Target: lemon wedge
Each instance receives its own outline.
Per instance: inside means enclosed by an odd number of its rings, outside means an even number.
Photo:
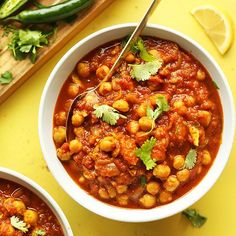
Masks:
[[[202,27],[208,36],[217,48],[222,55],[226,53],[226,52],[230,47],[233,41],[233,30],[230,18],[221,11],[214,7],[209,5],[205,5],[203,6],[199,6],[195,8],[190,12]]]

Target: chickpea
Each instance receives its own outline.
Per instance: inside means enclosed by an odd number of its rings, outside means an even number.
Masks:
[[[10,221],[9,223],[2,221],[0,224],[0,235],[7,236],[15,236],[16,231],[15,230],[11,224],[10,225]]]
[[[173,163],[173,167],[178,170],[182,169],[184,165],[185,161],[185,159],[183,155],[176,155],[174,158]]]
[[[36,225],[38,220],[38,213],[36,211],[32,210],[26,210],[24,213],[24,220],[27,224],[32,225]]]
[[[187,109],[186,106],[185,106],[183,101],[179,100],[178,100],[173,103],[173,107],[177,112],[178,114],[183,115],[187,113]]]
[[[212,114],[210,112],[203,110],[199,110],[198,113],[198,119],[201,125],[204,125],[202,126],[207,127],[209,124],[211,120]]]
[[[211,162],[211,155],[209,151],[207,150],[203,150],[202,155],[202,164],[205,165],[209,165]]]
[[[108,186],[107,190],[110,198],[115,198],[116,196],[116,191],[114,187],[110,186]]]
[[[137,109],[137,114],[141,117],[146,116],[147,104],[146,103],[142,103]]]
[[[68,95],[73,98],[79,93],[79,86],[76,84],[70,84],[67,91]]]
[[[174,175],[172,175],[168,177],[166,181],[163,185],[163,186],[167,191],[172,192],[176,190],[180,183],[176,176]]]
[[[111,137],[113,136],[109,136],[104,138],[100,141],[100,149],[103,151],[108,152],[113,151],[116,147],[116,142],[115,138]]]
[[[80,176],[79,179],[79,183],[83,184],[84,182],[85,184],[85,180],[84,176]]]
[[[159,52],[155,49],[151,49],[150,51],[149,49],[149,53],[155,57],[155,58],[159,59],[160,57],[160,56]]]
[[[206,75],[204,71],[200,69],[197,71],[197,76],[195,77],[199,80],[204,80],[206,77]]]
[[[111,92],[112,90],[112,86],[110,82],[102,82],[98,90],[99,94],[104,96],[105,95]]]
[[[69,150],[69,145],[68,143],[64,143],[61,147],[57,149],[57,155],[60,160],[65,161],[69,160],[71,158],[71,154]]]
[[[126,128],[129,133],[132,134],[136,134],[139,130],[139,123],[138,122],[133,120],[134,121],[131,121],[128,123]]]
[[[112,106],[119,111],[124,112],[128,112],[129,110],[129,106],[128,102],[122,99],[115,101]]]
[[[121,88],[119,83],[120,79],[116,78],[113,78],[111,82],[112,88],[114,91],[119,91]]]
[[[189,107],[190,107],[194,106],[196,101],[194,97],[189,95],[188,94],[185,98],[185,104]]]
[[[160,184],[156,182],[153,181],[149,182],[146,186],[146,188],[147,192],[153,195],[155,195],[159,192],[160,188]]]
[[[109,195],[106,189],[104,188],[100,188],[98,191],[99,196],[103,199],[109,199]]]
[[[177,177],[180,182],[184,182],[187,181],[190,175],[190,171],[188,169],[185,169],[178,171],[176,174]]]
[[[100,66],[96,71],[96,76],[101,79],[105,78],[107,74],[108,74],[110,70],[108,66],[104,65]]]
[[[144,116],[140,118],[138,122],[140,127],[143,131],[147,131],[151,130],[153,124],[152,119],[151,119],[146,116]]]
[[[73,99],[68,99],[65,103],[64,106],[64,108],[67,112],[69,110],[73,101]]]
[[[14,200],[14,198],[9,198],[4,201],[4,206],[7,210],[9,212],[12,214],[16,214],[23,215],[23,214],[26,209],[24,202],[20,200]]]
[[[128,205],[128,199],[129,201],[128,195],[124,194],[121,195],[117,197],[117,202],[118,200],[119,205],[123,206]]]
[[[53,132],[53,138],[55,142],[55,143],[60,144],[64,142],[66,138],[66,131],[65,127],[61,126],[56,126],[58,127],[54,127]]]
[[[126,192],[128,188],[127,185],[118,185],[116,188],[117,192],[120,194],[125,193]]]
[[[153,171],[153,175],[158,178],[161,179],[166,179],[169,175],[171,171],[169,166],[164,164],[158,164],[160,165],[156,165]]]
[[[167,203],[171,201],[172,201],[172,194],[169,192],[164,190],[164,191],[161,192],[159,196],[160,203],[164,203],[162,204]]]
[[[153,195],[149,194],[144,194],[139,200],[139,202],[142,206],[146,208],[150,208],[154,206],[156,203],[156,199]]]
[[[126,62],[131,63],[135,62],[135,56],[131,53],[130,53],[126,56],[125,60]]]
[[[90,71],[89,64],[85,62],[81,62],[77,64],[77,71],[78,75],[82,77],[82,78],[86,78],[90,75]]]
[[[84,116],[78,112],[75,112],[72,116],[72,122],[73,126],[77,127],[81,125],[84,121]]]
[[[76,139],[72,140],[71,140],[69,144],[69,147],[71,154],[77,153],[81,151],[82,149],[82,143]]]
[[[59,113],[55,114],[55,121],[56,125],[61,126],[59,125],[64,126],[66,122],[66,117],[67,119],[66,114],[66,112],[64,111],[60,111]]]

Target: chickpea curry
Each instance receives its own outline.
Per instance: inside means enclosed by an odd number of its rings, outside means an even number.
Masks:
[[[223,126],[222,108],[216,86],[214,82],[204,67],[190,54],[173,42],[151,37],[145,37],[138,39],[120,66],[108,81],[102,82],[97,90],[89,93],[77,102],[71,120],[73,140],[66,142],[66,131],[65,126],[68,109],[75,96],[89,88],[96,86],[106,76],[122,49],[123,40],[114,41],[96,49],[80,60],[64,84],[60,93],[55,107],[53,137],[57,151],[57,155],[67,171],[77,184],[94,197],[112,205],[131,208],[151,208],[171,202],[185,194],[198,184],[207,172],[217,154],[220,145]]]
[[[55,216],[46,204],[37,196],[29,190],[17,184],[10,181],[4,179],[0,179],[0,235],[7,236],[60,236],[64,235],[58,221]]]

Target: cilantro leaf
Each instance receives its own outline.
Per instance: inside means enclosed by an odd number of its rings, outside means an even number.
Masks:
[[[143,40],[139,37],[136,43],[136,47],[139,49],[140,53],[141,60],[142,58],[145,61],[150,62],[156,60],[156,58],[152,55],[149,53],[148,52],[145,47]]]
[[[187,209],[183,211],[182,214],[190,221],[193,226],[194,227],[199,228],[205,224],[207,220],[207,218],[201,215],[194,209]]]
[[[135,152],[136,156],[140,158],[146,167],[147,170],[149,170],[153,169],[156,165],[155,161],[151,158],[151,154],[152,150],[155,145],[157,140],[153,137],[150,138],[152,139],[147,140],[141,147],[136,149]]]
[[[25,222],[20,220],[18,217],[14,216],[13,215],[10,219],[11,225],[15,228],[23,232],[24,233],[26,233],[28,230],[27,226]]]
[[[36,233],[34,234],[41,236],[47,235],[46,234],[46,232],[44,230],[40,229],[37,230],[33,232]]]
[[[157,107],[154,111],[148,106],[146,112],[146,114],[148,118],[152,119],[152,127],[150,131],[147,133],[150,133],[153,129],[155,124],[155,120],[164,112],[168,111],[169,109],[169,105],[167,100],[165,96],[163,95],[159,95],[156,101]]]
[[[195,165],[197,160],[197,151],[194,149],[190,149],[190,150],[187,155],[185,161],[184,168],[188,169],[192,169]]]
[[[142,64],[129,64],[129,65],[132,69],[131,74],[132,78],[135,78],[138,82],[141,81],[145,81],[149,79],[151,75],[155,75],[158,71],[159,69],[162,65],[162,61],[160,60],[156,60]]]
[[[13,80],[13,76],[11,72],[7,71],[3,73],[0,77],[0,84],[8,84]]]
[[[146,180],[145,176],[141,176],[140,178],[140,182],[141,186],[145,186],[147,184],[147,180]]]
[[[28,54],[32,63],[36,62],[37,52],[37,48],[41,48],[43,45],[47,45],[48,43],[48,39],[46,38],[50,35],[44,34],[40,31],[33,31],[28,29],[24,30],[20,29],[19,30],[15,30],[12,36],[11,41],[8,47],[11,49],[15,59],[17,60],[21,60],[25,59]]]
[[[107,105],[102,105],[100,106],[94,107],[95,110],[94,113],[97,118],[102,118],[102,120],[111,125],[115,125],[116,124],[118,119],[121,118],[126,118],[126,116],[119,114],[117,110],[112,107],[111,107]]]

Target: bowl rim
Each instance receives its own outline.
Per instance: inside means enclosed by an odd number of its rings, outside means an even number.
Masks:
[[[73,233],[70,225],[65,215],[60,207],[57,203],[47,191],[41,187],[41,186],[31,179],[20,173],[4,167],[0,167],[0,178],[6,179],[7,180],[18,184],[33,192],[35,194],[52,210],[55,216],[58,220],[60,224],[65,236],[73,236]]]
[[[55,78],[55,75],[63,63],[65,63],[72,53],[88,41],[102,34],[104,34],[111,30],[118,30],[122,28],[132,28],[138,25],[135,23],[126,23],[124,24],[119,24],[101,29],[89,35],[78,42],[70,49],[65,54],[56,65],[52,71],[46,83],[41,97],[38,120],[38,128],[40,143],[44,158],[47,163],[52,174],[57,181],[68,195],[69,195],[78,203],[89,210],[101,216],[111,219],[124,222],[147,222],[162,219],[178,213],[189,207],[205,195],[215,183],[221,174],[229,158],[233,143],[235,130],[235,112],[233,98],[228,82],[222,70],[215,60],[199,43],[182,33],[168,27],[156,24],[148,24],[147,27],[152,29],[166,31],[166,32],[177,36],[186,41],[203,54],[206,59],[213,65],[222,81],[227,92],[228,98],[230,103],[229,106],[232,112],[231,122],[232,120],[232,127],[229,139],[231,141],[227,145],[227,156],[222,160],[220,168],[216,169],[215,177],[206,183],[206,181],[202,185],[203,180],[209,175],[209,171],[200,182],[195,187],[180,198],[177,199],[170,203],[150,209],[133,209],[117,207],[105,203],[97,199],[92,197],[95,200],[91,200],[94,204],[94,206],[81,199],[72,192],[68,184],[63,184],[63,178],[56,171],[53,167],[53,161],[47,158],[47,146],[44,142],[43,137],[43,113],[44,105],[46,102],[47,95],[50,85]],[[78,193],[85,191],[78,186]],[[93,51],[92,47],[88,52]],[[224,113],[222,117],[226,117]],[[210,169],[213,168],[214,162],[213,164]],[[197,188],[201,183],[201,187]],[[172,207],[172,210],[167,209]],[[217,159],[218,153],[217,155],[215,159]],[[76,186],[77,184],[73,181]],[[198,193],[196,195],[197,189]]]

